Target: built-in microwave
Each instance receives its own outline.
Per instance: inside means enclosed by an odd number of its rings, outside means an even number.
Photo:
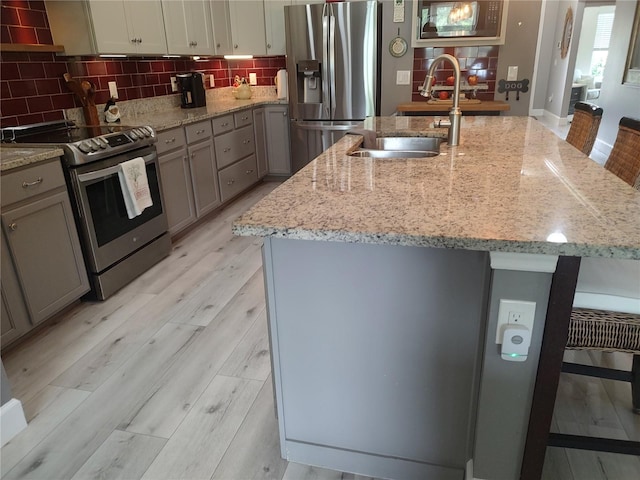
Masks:
[[[430,0],[417,0],[417,4],[414,27],[416,29],[414,39],[427,42],[436,40],[453,41],[462,39],[483,42],[488,39],[501,39],[506,18],[506,0],[484,0],[462,1]]]

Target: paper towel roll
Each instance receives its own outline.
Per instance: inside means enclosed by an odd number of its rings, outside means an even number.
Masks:
[[[283,69],[278,71],[275,80],[276,85],[277,89],[277,99],[287,99],[288,94],[287,81],[287,71]]]

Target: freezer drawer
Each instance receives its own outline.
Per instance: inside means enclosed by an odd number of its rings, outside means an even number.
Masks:
[[[362,122],[313,122],[291,121],[291,147],[292,173],[295,173],[331,146],[346,134],[350,130],[356,128],[362,128]]]

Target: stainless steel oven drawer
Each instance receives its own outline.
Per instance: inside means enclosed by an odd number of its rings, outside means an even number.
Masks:
[[[60,187],[65,186],[65,179],[59,158],[49,162],[35,165],[20,170],[2,174],[1,179],[1,202],[3,206],[33,197],[46,192]]]
[[[223,202],[233,197],[258,181],[256,158],[254,154],[244,159],[219,171],[219,177],[221,196]]]

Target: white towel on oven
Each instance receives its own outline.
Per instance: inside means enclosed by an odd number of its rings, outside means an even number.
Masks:
[[[118,174],[128,216],[129,220],[141,214],[144,209],[153,205],[149,188],[144,159],[141,156],[128,161],[121,163]]]

